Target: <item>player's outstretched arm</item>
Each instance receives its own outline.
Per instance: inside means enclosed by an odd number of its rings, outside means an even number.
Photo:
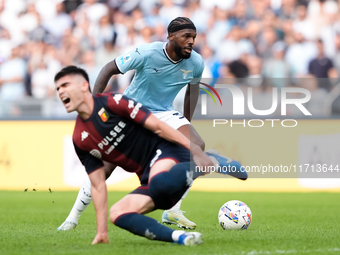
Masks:
[[[93,93],[95,95],[104,91],[112,75],[119,74],[120,72],[117,67],[115,61],[116,60],[113,60],[105,65],[101,70],[95,82]]]
[[[190,140],[177,130],[174,129],[164,122],[160,120],[151,113],[145,121],[144,126],[152,131],[161,137],[171,142],[178,144],[191,151],[195,164],[201,166],[212,166],[213,164],[209,158],[198,145],[194,143],[190,143]]]
[[[109,241],[107,233],[107,189],[105,181],[105,173],[103,167],[102,167],[90,173],[89,176],[91,183],[91,195],[93,200],[96,213],[97,229],[97,233],[92,243],[92,244],[103,243],[108,243]]]
[[[152,131],[161,137],[169,141],[180,145],[184,147],[189,150],[191,149],[190,146],[190,141],[183,134],[176,130],[172,128],[164,122],[159,120],[159,119],[152,114],[150,114],[148,118],[145,120],[144,127]]]
[[[192,85],[188,84],[187,87],[184,100],[184,117],[186,117],[190,122],[191,120],[198,101],[199,93],[199,83],[198,83],[194,85]]]

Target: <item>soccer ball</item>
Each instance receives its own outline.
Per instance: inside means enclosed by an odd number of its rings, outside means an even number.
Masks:
[[[251,222],[252,218],[252,214],[250,208],[244,203],[240,201],[236,200],[232,200],[227,202],[220,208],[218,215],[218,219],[221,226],[224,230],[231,229],[247,229],[249,226]]]

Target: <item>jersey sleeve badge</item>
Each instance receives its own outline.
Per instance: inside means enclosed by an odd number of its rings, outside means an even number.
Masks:
[[[119,59],[119,64],[123,65],[124,64],[131,60],[132,59],[130,54],[128,54],[124,56]]]

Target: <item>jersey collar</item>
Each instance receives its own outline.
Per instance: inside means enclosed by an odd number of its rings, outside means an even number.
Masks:
[[[182,61],[184,59],[181,59],[177,61],[172,60],[168,54],[167,55],[166,46],[167,42],[164,42],[163,47],[163,51],[165,55],[168,59],[168,60],[174,64],[176,64]]]

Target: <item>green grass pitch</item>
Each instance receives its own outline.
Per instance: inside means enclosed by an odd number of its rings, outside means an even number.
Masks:
[[[182,204],[182,209],[186,211],[186,216],[198,224],[197,231],[203,233],[203,244],[192,247],[186,247],[175,244],[148,240],[120,229],[109,223],[109,233],[110,243],[92,246],[91,242],[96,232],[94,205],[90,206],[80,219],[78,227],[71,231],[61,232],[56,230],[66,217],[76,197],[77,192],[38,191],[0,191],[0,254],[45,254],[115,254],[155,254],[159,255],[170,254],[241,254],[246,255],[269,254],[340,254],[340,228],[339,219],[340,201],[338,193],[259,193],[201,192],[191,191]],[[218,223],[217,216],[220,206],[227,201],[232,199],[240,200],[248,204],[252,211],[253,220],[248,230],[223,231]],[[109,192],[109,206],[125,195],[125,192]],[[160,221],[162,211],[157,211],[148,215]]]

